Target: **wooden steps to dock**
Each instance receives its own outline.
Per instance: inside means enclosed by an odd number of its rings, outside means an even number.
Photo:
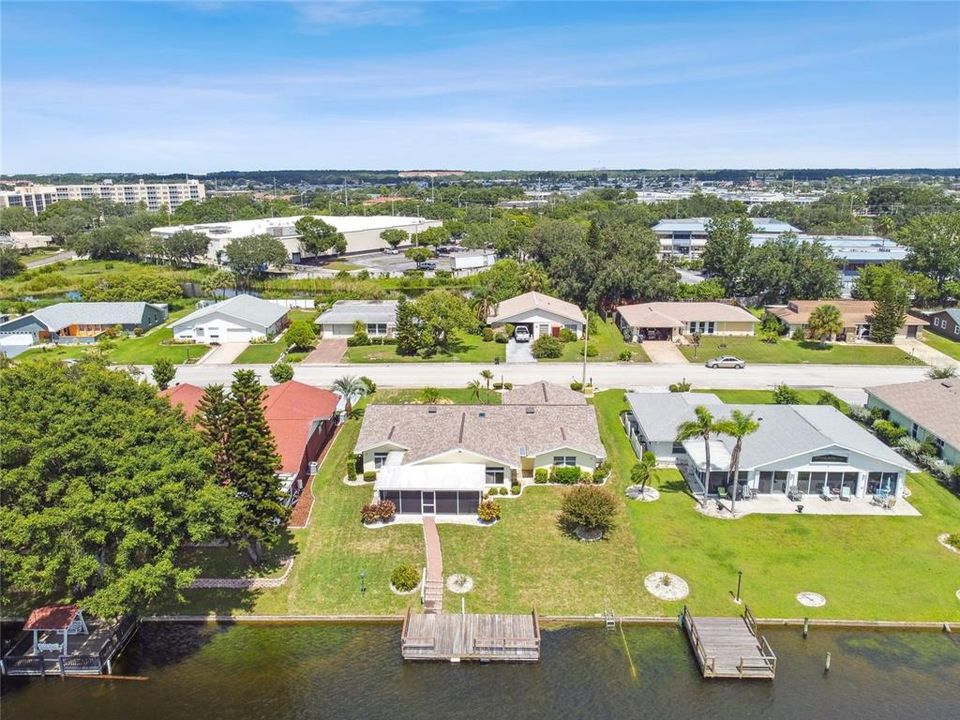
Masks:
[[[495,661],[532,662],[540,660],[540,633],[539,620],[535,610],[527,615],[429,613],[417,614],[408,609],[404,619],[401,635],[402,657],[406,660],[462,661],[467,660],[486,662]]]
[[[443,582],[438,580],[431,580],[427,579],[424,584],[423,603],[425,613],[438,613],[442,612],[443,599],[444,589]]]
[[[755,620],[748,607],[741,617],[719,617],[695,618],[685,605],[681,615],[682,623],[704,678],[771,679],[775,678],[777,658],[764,637],[758,634]]]

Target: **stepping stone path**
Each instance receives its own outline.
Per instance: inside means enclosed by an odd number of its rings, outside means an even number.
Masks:
[[[799,603],[807,607],[821,607],[825,606],[827,602],[825,597],[820,594],[807,591],[798,593],[796,597]]]
[[[687,597],[689,593],[689,587],[687,582],[679,576],[671,573],[659,571],[647,575],[644,580],[644,586],[649,593],[655,597],[662,600],[671,601],[680,600]],[[665,585],[664,579],[668,580]]]

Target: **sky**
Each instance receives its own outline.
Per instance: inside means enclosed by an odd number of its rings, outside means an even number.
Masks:
[[[960,167],[960,2],[762,2],[371,2],[28,2],[5,0],[0,5],[0,173],[101,172],[201,173],[222,170],[305,169],[531,169],[658,168]]]

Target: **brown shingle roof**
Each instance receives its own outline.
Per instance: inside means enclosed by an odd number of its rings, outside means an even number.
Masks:
[[[562,385],[542,381],[532,384],[516,386],[511,390],[502,395],[502,405],[555,405],[562,404],[585,405],[586,400],[583,394]]]
[[[582,324],[586,324],[586,319],[581,309],[572,303],[534,291],[513,297],[502,301],[498,303],[489,320],[490,324],[506,322],[517,315],[531,310],[540,309]]]
[[[960,448],[960,379],[936,379],[907,383],[869,387],[865,388],[866,392],[956,448]]]
[[[757,319],[749,312],[737,306],[719,302],[651,302],[639,304],[618,306],[617,310],[628,324],[633,327],[682,327],[685,322],[700,321],[757,323]]]
[[[874,302],[870,300],[842,300],[828,299],[826,300],[790,300],[786,306],[768,306],[767,310],[790,324],[808,324],[811,313],[820,305],[834,305],[840,310],[845,327],[871,323]],[[904,325],[911,325],[924,326],[929,324],[924,320],[908,315]]]
[[[356,448],[359,453],[391,442],[407,449],[403,464],[419,461],[452,450],[461,449],[517,467],[521,456],[531,456],[562,447],[577,449],[590,453],[599,458],[605,457],[594,410],[589,405],[541,405],[534,407],[519,405],[374,405],[366,408]]]

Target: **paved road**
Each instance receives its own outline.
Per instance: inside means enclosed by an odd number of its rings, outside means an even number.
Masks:
[[[76,259],[77,256],[75,252],[71,251],[63,251],[50,256],[26,263],[26,267],[29,269],[40,267],[62,261],[66,261]]]
[[[742,370],[710,370],[699,364],[677,365],[660,364],[588,363],[587,374],[599,388],[623,387],[628,388],[665,386],[685,378],[698,388],[770,388],[781,382],[798,387],[816,387],[839,389],[843,397],[862,397],[854,392],[871,385],[916,381],[924,378],[926,368],[915,366],[787,365],[751,365]],[[504,365],[453,363],[400,363],[394,364],[363,364],[295,365],[295,379],[315,386],[328,386],[338,377],[349,374],[370,376],[378,385],[386,387],[461,387],[478,376],[482,369],[492,369],[497,379],[519,384],[545,380],[562,383],[581,378],[582,370],[579,363],[539,363],[528,365]],[[189,365],[177,367],[176,382],[189,382],[202,385],[229,382],[232,372],[241,367],[256,370],[266,384],[272,384],[267,365],[232,366]]]

